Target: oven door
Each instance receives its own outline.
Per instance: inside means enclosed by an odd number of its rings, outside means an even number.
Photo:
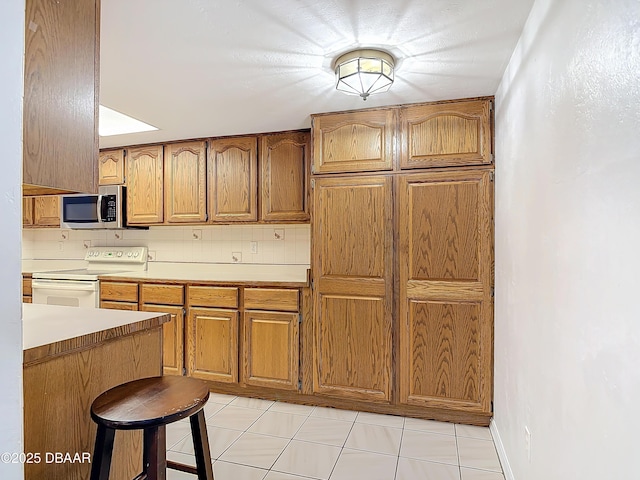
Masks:
[[[35,304],[44,304],[70,306],[95,308],[99,308],[99,281],[87,280],[64,280],[32,279],[32,302]]]

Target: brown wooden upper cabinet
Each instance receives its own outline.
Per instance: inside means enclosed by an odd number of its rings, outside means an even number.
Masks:
[[[202,141],[170,144],[165,146],[164,195],[165,223],[182,223],[205,222],[207,218],[206,203],[206,143]]]
[[[208,168],[210,222],[217,223],[257,221],[257,140],[256,136],[216,139],[212,140],[209,151]]]
[[[292,133],[265,135],[260,138],[260,142],[261,206],[261,220],[268,221],[309,221],[308,183],[309,179],[308,171],[310,159],[310,134],[306,132],[298,133]]]
[[[125,183],[125,149],[115,149],[113,150],[106,150],[100,151],[99,160],[99,185],[121,185]]]
[[[23,197],[23,227],[60,227],[59,197],[56,195],[45,195],[47,196]]]
[[[23,194],[28,195],[44,194],[43,186],[52,189],[48,193],[79,192],[97,192],[97,166],[95,160],[98,155],[98,135],[97,122],[98,106],[100,2],[96,0],[76,0],[72,2],[53,2],[49,0],[27,0],[25,15],[24,101],[23,116],[24,121],[23,140]]]
[[[23,226],[32,226],[34,221],[34,201],[33,197],[23,197],[22,218],[23,216]]]
[[[356,112],[340,113],[314,116],[312,120],[312,128],[314,156],[313,174],[367,171],[376,171],[391,170],[393,166],[393,151],[396,126],[396,109],[367,110]]]
[[[163,172],[164,166],[162,145],[155,145],[128,149],[127,166],[127,224],[145,224],[162,223],[164,210],[163,205]]]
[[[487,99],[478,100],[407,106],[400,109],[401,136],[400,141],[400,165],[401,169],[490,164],[493,160],[492,151],[491,119],[491,101]]]

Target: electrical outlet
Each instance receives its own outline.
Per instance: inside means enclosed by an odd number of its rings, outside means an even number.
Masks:
[[[232,252],[232,262],[235,263],[240,263],[242,260],[242,256],[241,252]]]
[[[91,247],[91,240],[83,240],[83,245],[85,249],[87,249]]]
[[[254,241],[250,242],[251,252],[253,254],[257,254],[258,252],[258,243],[259,242]]]
[[[64,251],[64,243],[63,241],[59,241],[58,244],[58,251]]]
[[[69,230],[61,230],[61,239],[64,240],[68,240],[69,238],[70,233]]]
[[[192,239],[195,240],[201,240],[202,236],[202,230],[198,229],[194,229],[193,231],[192,229]]]
[[[530,463],[531,459],[531,433],[528,427],[526,426],[524,427],[525,435],[525,448],[527,456],[527,459]]]
[[[154,251],[150,251],[150,249],[147,253],[147,260],[150,261],[155,261],[156,257],[156,252]]]
[[[284,240],[284,235],[285,237],[284,230],[285,229],[274,229],[274,239],[277,240]]]

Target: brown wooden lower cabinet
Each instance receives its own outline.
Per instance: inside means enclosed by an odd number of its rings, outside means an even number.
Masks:
[[[140,310],[146,311],[170,313],[171,321],[163,324],[163,373],[170,375],[184,375],[184,285],[179,285],[156,283],[142,283],[140,287]]]
[[[169,313],[171,316],[171,320],[163,325],[163,373],[166,375],[184,375],[184,340],[183,336],[184,328],[184,309],[182,306],[168,305],[143,304],[139,310],[145,311]]]
[[[490,394],[491,378],[486,361],[491,358],[490,301],[478,292],[478,302],[466,302],[457,292],[460,281],[448,286],[441,282],[408,277],[409,272],[425,272],[421,256],[408,248],[426,249],[418,240],[425,227],[417,220],[448,214],[438,211],[442,203],[423,202],[422,187],[440,195],[438,177],[426,177],[424,184],[401,184],[402,188],[416,188],[421,191],[412,192],[412,206],[400,222],[406,232],[399,236],[403,254],[414,263],[401,271],[402,317],[397,330],[391,329],[386,304],[380,300],[382,289],[375,283],[365,284],[358,292],[339,279],[321,286],[320,313],[314,321],[310,289],[273,286],[203,285],[174,282],[158,283],[101,280],[101,307],[106,308],[131,309],[171,313],[171,322],[163,324],[163,357],[165,374],[184,374],[210,381],[211,391],[277,400],[484,425],[491,419]],[[464,239],[472,234],[464,228],[476,228],[469,218],[469,227],[463,225],[463,217],[458,214],[460,233]],[[398,335],[398,345],[392,342],[393,335]]]
[[[244,311],[243,326],[243,380],[247,385],[260,386],[290,390],[299,390],[299,315],[295,313],[262,311],[251,311]]]
[[[231,383],[238,383],[238,310],[195,307],[189,309],[187,324],[186,342],[188,355],[187,374],[194,377],[216,382]]]

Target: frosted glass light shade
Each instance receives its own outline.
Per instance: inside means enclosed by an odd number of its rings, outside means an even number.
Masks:
[[[334,64],[336,79],[336,89],[347,94],[358,95],[365,100],[370,94],[384,92],[388,90],[393,82],[395,61],[389,53],[383,51],[370,49],[349,51],[337,58]]]

